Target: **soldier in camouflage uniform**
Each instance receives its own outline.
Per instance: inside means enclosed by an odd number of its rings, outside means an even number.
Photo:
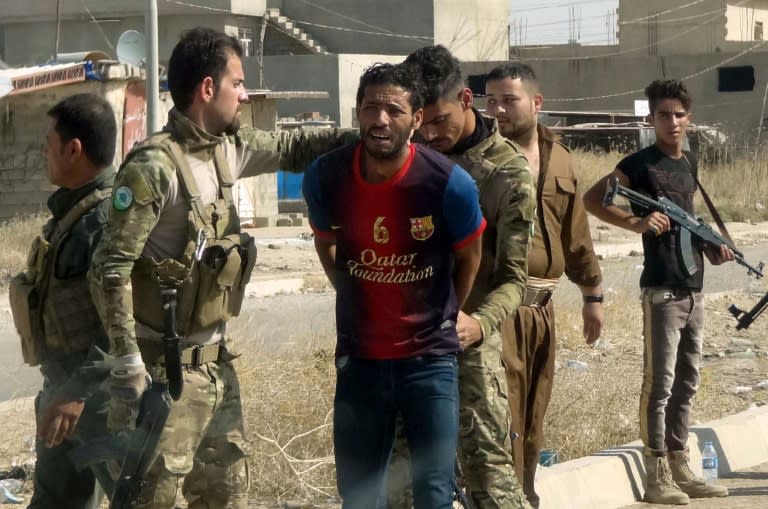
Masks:
[[[525,64],[506,64],[491,70],[486,84],[487,112],[497,117],[502,135],[520,144],[530,164],[537,191],[537,224],[528,260],[528,280],[523,303],[503,325],[501,330],[513,432],[520,436],[513,443],[513,455],[518,477],[522,479],[526,496],[534,507],[539,507],[539,497],[534,488],[534,479],[543,440],[543,424],[552,389],[556,349],[554,308],[551,297],[563,273],[580,288],[584,301],[582,312],[584,338],[589,345],[599,338],[603,321],[601,271],[593,247],[587,218],[568,149],[555,140],[553,133],[537,122],[537,115],[543,101],[534,72]]]
[[[108,340],[92,301],[86,276],[95,247],[101,237],[107,218],[114,170],[111,166],[115,153],[116,122],[112,108],[103,98],[92,94],[78,94],[64,99],[49,110],[50,122],[46,137],[45,152],[50,182],[60,188],[49,197],[48,206],[53,216],[43,228],[43,234],[33,242],[26,271],[15,277],[11,284],[10,295],[14,320],[21,336],[24,359],[29,365],[41,365],[43,387],[35,401],[37,426],[36,461],[33,483],[34,492],[28,508],[96,509],[103,495],[97,480],[108,491],[112,482],[104,465],[78,471],[67,454],[83,441],[107,433],[105,413],[108,395],[100,386],[109,374]]]
[[[500,135],[495,120],[483,117],[472,105],[472,92],[464,86],[459,62],[444,46],[431,46],[420,49],[408,56],[405,63],[418,67],[426,89],[424,120],[415,138],[449,157],[466,169],[476,182],[480,193],[480,205],[488,224],[483,241],[481,265],[469,297],[458,317],[457,328],[463,351],[459,358],[460,429],[458,454],[464,478],[477,508],[523,508],[528,506],[516,476],[509,448],[509,412],[499,330],[501,324],[520,304],[525,288],[528,249],[535,215],[535,193],[528,165],[517,146]],[[405,462],[398,460],[391,477],[389,498],[391,507],[404,507],[408,505],[403,473]],[[403,454],[405,444],[398,442],[396,456]]]
[[[131,152],[118,173],[105,239],[95,257],[91,275],[92,283],[101,296],[106,326],[116,359],[110,380],[109,426],[115,430],[130,428],[135,422],[137,404],[146,387],[147,371],[154,381],[166,379],[161,343],[163,326],[160,293],[162,287],[178,288],[178,330],[182,336],[181,357],[184,388],[180,400],[174,403],[136,508],[173,509],[177,493],[183,493],[190,509],[246,508],[248,484],[245,437],[238,380],[231,361],[236,356],[227,338],[226,320],[238,313],[256,253],[252,238],[241,232],[232,194],[233,179],[281,169],[299,171],[324,152],[358,138],[356,131],[347,139],[336,130],[269,132],[239,126],[239,105],[247,100],[241,60],[243,52],[238,39],[201,27],[184,33],[173,51],[168,65],[168,82],[175,108],[170,112],[166,127]]]

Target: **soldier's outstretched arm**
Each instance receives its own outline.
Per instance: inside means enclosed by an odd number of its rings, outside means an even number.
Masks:
[[[528,250],[534,234],[536,200],[535,187],[526,160],[522,157],[514,159],[507,165],[496,172],[488,186],[503,190],[499,195],[498,218],[488,218],[488,222],[497,220],[497,238],[496,245],[497,267],[494,273],[495,286],[472,315],[480,324],[484,337],[499,328],[501,324],[521,303],[527,278],[527,264]]]
[[[331,129],[314,128],[278,131],[266,131],[248,128],[242,128],[234,140],[243,150],[239,177],[247,177],[265,173],[271,173],[280,170],[295,172],[302,172],[318,157],[336,148],[359,141],[359,130],[335,128]]]

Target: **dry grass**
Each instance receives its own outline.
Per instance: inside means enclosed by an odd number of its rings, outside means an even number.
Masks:
[[[2,248],[0,252],[0,288],[6,287],[12,277],[25,268],[28,250],[33,239],[40,234],[42,225],[46,222],[47,217],[41,213],[29,216],[16,218],[0,223],[0,239],[2,239]]]
[[[334,337],[331,330],[322,330],[301,346],[277,352],[264,348],[246,348],[247,354],[238,361],[251,450],[252,495],[254,499],[282,504],[287,501],[324,502],[336,495],[331,434],[331,415],[335,377],[333,358]],[[637,439],[639,393],[642,374],[642,349],[640,309],[635,290],[610,294],[606,308],[606,324],[601,345],[595,348],[587,347],[581,338],[580,300],[559,295],[557,301],[558,365],[568,358],[586,361],[590,368],[584,372],[559,366],[552,400],[545,423],[546,447],[558,449],[562,461]],[[726,219],[741,218],[759,220],[764,218],[760,197],[768,195],[768,179],[757,178],[760,172],[747,162],[702,167],[702,179],[716,204],[724,208],[731,202],[734,211]],[[743,395],[732,395],[725,390],[736,383],[726,365],[714,361],[705,366],[700,390],[694,405],[694,420],[703,421],[743,409],[756,402],[765,402],[765,394],[756,392]],[[22,269],[30,241],[39,231],[44,219],[41,215],[0,225],[4,248],[0,263],[0,285],[6,284],[9,276]],[[599,155],[576,151],[574,157],[583,191],[616,166],[621,154]],[[713,348],[727,343],[732,330],[723,335],[732,320],[715,312],[724,308],[722,303],[710,303],[705,341]],[[738,336],[760,341],[768,328],[768,320],[762,320]],[[750,367],[753,379],[768,378],[764,359],[762,364]],[[300,310],[292,310],[299,320]],[[0,449],[0,457],[10,453]]]
[[[306,348],[298,348],[288,353],[261,354],[252,351],[239,361],[244,410],[248,425],[247,431],[252,444],[252,459],[250,466],[252,493],[254,498],[275,501],[282,505],[286,501],[326,500],[336,495],[332,445],[332,414],[335,373],[333,358],[334,337],[329,334],[324,337],[315,337]]]
[[[761,156],[756,161],[749,155],[744,155],[727,162],[702,161],[699,165],[699,176],[702,184],[720,213],[724,221],[761,221],[768,220],[768,204],[765,199],[768,194],[768,164],[765,157]],[[624,155],[619,153],[602,154],[576,150],[572,152],[580,187],[583,193],[605,175],[613,170]],[[700,193],[697,193],[694,207],[698,214],[710,220],[710,215]]]

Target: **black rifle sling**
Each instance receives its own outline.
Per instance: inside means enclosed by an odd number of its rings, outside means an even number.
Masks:
[[[683,157],[685,160],[690,172],[693,177],[712,216],[722,235],[727,239],[731,246],[735,246],[734,242],[722,220],[720,215],[711,200],[708,194],[701,184],[692,166],[684,152]]]

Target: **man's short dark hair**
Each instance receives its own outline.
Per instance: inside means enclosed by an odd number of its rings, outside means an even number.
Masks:
[[[409,102],[413,110],[415,111],[423,107],[423,88],[418,78],[418,75],[412,67],[401,64],[375,63],[364,71],[360,78],[356,99],[358,107],[361,104],[367,87],[373,85],[391,85],[399,87],[410,92]]]
[[[192,103],[195,88],[208,76],[212,78],[216,88],[220,85],[222,75],[231,56],[243,57],[243,48],[237,38],[209,28],[199,27],[182,33],[180,40],[173,49],[168,66],[168,85],[174,105],[181,111],[185,111]]]
[[[55,121],[54,128],[64,144],[76,138],[81,141],[84,152],[90,161],[95,165],[102,168],[112,164],[116,148],[116,137],[117,129],[115,115],[110,105],[103,97],[88,93],[82,93],[67,97],[56,104],[46,113]]]
[[[418,49],[410,54],[403,64],[415,67],[424,86],[425,92],[424,103],[428,105],[435,104],[439,99],[447,98],[464,85],[462,73],[459,60],[445,47],[441,45],[433,45]]]
[[[490,81],[508,79],[520,79],[522,83],[530,87],[534,90],[538,91],[539,87],[537,78],[535,72],[529,65],[516,62],[510,62],[497,66],[488,73],[486,80]]]
[[[648,99],[650,112],[654,115],[658,103],[665,99],[672,99],[679,100],[686,112],[690,111],[692,100],[685,85],[679,80],[655,80],[645,88],[645,94]]]

